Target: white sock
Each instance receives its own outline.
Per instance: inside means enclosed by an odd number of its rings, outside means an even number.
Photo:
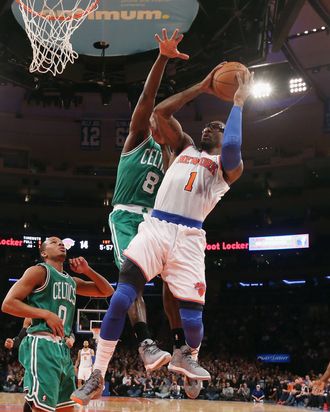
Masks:
[[[97,346],[96,357],[94,365],[94,370],[98,368],[101,372],[103,377],[104,378],[110,361],[115,350],[118,340],[114,341],[106,340],[99,337]]]
[[[191,352],[192,360],[193,358],[196,362],[198,360],[198,356],[201,345],[201,344],[196,348],[191,348],[186,342],[186,344],[189,348]]]

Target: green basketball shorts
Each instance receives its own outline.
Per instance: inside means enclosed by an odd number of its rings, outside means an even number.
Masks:
[[[33,402],[36,407],[46,411],[51,411],[76,404],[70,400],[70,396],[75,389],[75,375],[69,349],[65,343],[55,341],[49,336],[44,336],[28,335],[23,340],[19,348],[19,361],[25,369],[24,382],[24,389],[26,393],[25,400]]]
[[[119,270],[124,259],[123,252],[128,246],[131,241],[136,235],[138,231],[138,227],[140,223],[144,221],[144,216],[141,214],[131,212],[123,210],[116,210],[111,212],[109,216],[109,224],[111,232],[112,237],[112,241],[114,245],[114,256],[116,264]]]

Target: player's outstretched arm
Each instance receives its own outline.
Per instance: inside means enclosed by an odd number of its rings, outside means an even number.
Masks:
[[[12,287],[9,291],[4,300],[1,308],[3,312],[19,317],[44,319],[55,335],[62,337],[64,336],[63,324],[61,319],[55,314],[50,311],[30,306],[24,302],[27,296],[31,294],[36,289],[44,284],[46,275],[45,267],[39,266],[34,266],[27,269],[23,275]]]
[[[237,180],[241,175],[243,171],[243,164],[241,155],[242,133],[242,110],[245,102],[249,95],[253,81],[253,73],[245,72],[242,78],[238,72],[237,78],[239,86],[234,96],[234,104],[229,115],[225,129],[222,143],[221,160],[223,168],[225,180],[230,184]]]
[[[144,140],[148,137],[150,128],[149,124],[149,120],[153,110],[157,93],[161,82],[166,64],[170,58],[178,58],[186,60],[190,57],[189,56],[178,51],[177,46],[181,42],[183,35],[179,33],[178,29],[175,30],[172,36],[168,39],[167,30],[163,28],[162,33],[162,39],[158,34],[154,35],[159,44],[159,54],[157,59],[151,69],[145,83],[144,88],[133,113],[130,125],[129,134],[124,144],[123,153],[127,152],[133,149]]]
[[[74,277],[77,287],[77,294],[82,296],[105,297],[111,296],[114,292],[114,290],[110,283],[102,276],[96,272],[89,266],[87,261],[82,257],[77,257],[79,258],[69,259],[70,269],[74,272],[79,274],[83,274],[88,277],[91,281],[86,281],[79,278]]]

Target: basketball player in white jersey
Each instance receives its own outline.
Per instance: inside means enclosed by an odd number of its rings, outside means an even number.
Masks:
[[[90,376],[92,372],[93,363],[94,351],[93,349],[89,348],[89,343],[86,339],[83,343],[83,347],[82,349],[78,351],[78,354],[77,359],[75,365],[75,370],[77,374],[78,384],[78,388],[82,386],[82,381],[86,381]]]
[[[172,116],[187,103],[202,93],[213,93],[211,85],[215,68],[202,82],[184,91],[165,100],[156,107],[151,122],[153,133],[160,142],[170,145],[173,150],[174,159],[165,176],[157,194],[153,212],[140,224],[138,233],[124,252],[126,258],[121,267],[117,289],[111,300],[108,314],[111,321],[107,327],[117,327],[119,320],[125,318],[128,309],[146,283],[160,273],[179,303],[181,320],[187,343],[175,352],[169,365],[169,370],[184,374],[187,378],[195,380],[210,380],[210,374],[197,363],[197,356],[203,336],[202,314],[206,289],[205,276],[204,252],[206,244],[205,233],[202,227],[204,220],[224,194],[229,190],[229,186],[241,176],[243,169],[241,154],[242,132],[242,112],[243,106],[250,93],[253,76],[246,72],[243,78],[237,75],[239,86],[234,97],[234,104],[227,121],[226,127],[221,121],[214,121],[206,125],[202,132],[201,149],[196,148],[191,138],[182,129],[180,123]],[[103,384],[102,372],[95,368],[90,378],[81,390],[80,403],[87,404],[90,399],[101,395]],[[122,327],[113,340],[102,340],[102,351],[97,350],[96,360],[107,365],[112,356],[121,333]]]

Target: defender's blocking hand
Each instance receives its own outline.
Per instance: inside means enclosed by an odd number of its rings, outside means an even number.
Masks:
[[[170,39],[168,37],[166,28],[162,29],[162,34],[163,38],[162,38],[157,34],[155,34],[155,37],[159,44],[159,46],[160,54],[169,58],[179,58],[184,60],[188,60],[189,59],[189,55],[179,52],[177,48],[178,44],[180,43],[183,38],[183,34],[179,34],[179,29],[176,29]]]

